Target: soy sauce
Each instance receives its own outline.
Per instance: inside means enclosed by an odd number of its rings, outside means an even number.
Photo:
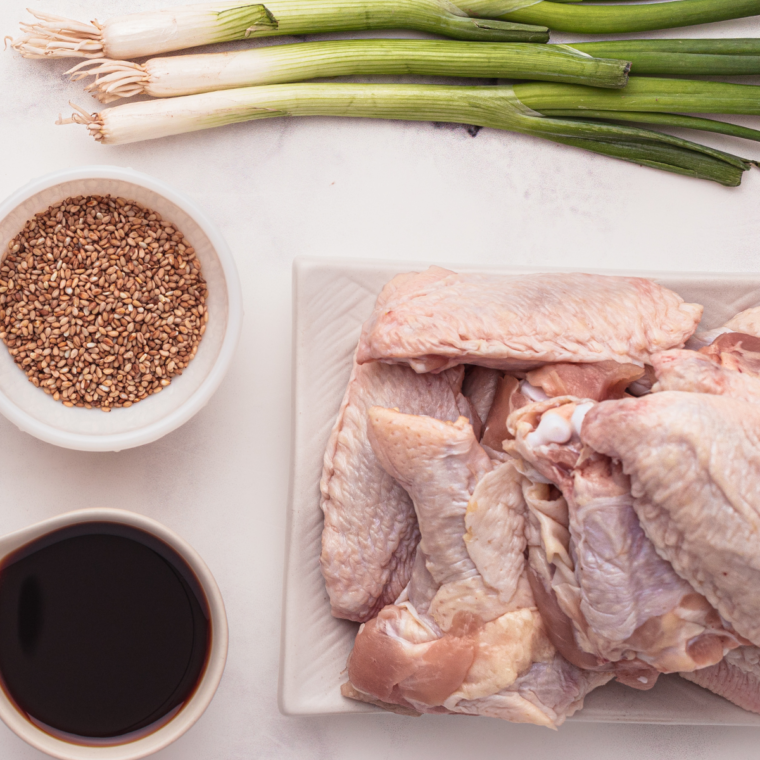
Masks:
[[[0,674],[5,691],[23,713],[42,728],[71,735],[92,738],[118,737],[150,727],[180,707],[192,694],[205,669],[211,636],[207,601],[191,569],[173,549],[141,530],[111,523],[88,523],[57,530],[20,548],[0,565]]]

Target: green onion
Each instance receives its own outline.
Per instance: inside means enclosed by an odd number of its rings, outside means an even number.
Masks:
[[[716,133],[760,142],[760,130],[753,129],[721,121],[677,114],[618,111],[589,111],[583,110],[583,119],[598,119],[651,124]],[[556,117],[579,117],[578,111],[547,109],[541,113],[547,116]]]
[[[87,24],[40,12],[32,12],[38,22],[20,25],[24,34],[11,45],[26,58],[65,57],[131,59],[215,43],[252,37],[310,34],[358,30],[407,28],[466,40],[542,42],[549,40],[546,27],[524,25],[517,23],[470,18],[447,0],[273,0],[264,4],[233,0],[221,2],[182,6],[162,11],[132,14],[114,18],[102,24],[95,21]]]
[[[515,92],[520,101],[533,110],[550,117],[576,117],[655,124],[712,132],[758,141],[760,131],[724,122],[694,117],[672,112],[760,115],[760,86],[717,82],[631,77],[625,89],[617,91],[600,91],[582,86],[526,83],[515,85]],[[619,97],[603,97],[608,94]]]
[[[99,59],[84,61],[70,71],[74,80],[93,75],[97,79],[87,87],[101,102],[108,103],[123,97],[145,94],[157,97],[172,97],[246,86],[293,82],[324,77],[386,75],[419,75],[522,79],[585,84],[591,86],[619,88],[627,82],[628,63],[620,60],[602,60],[563,47],[518,43],[484,43],[441,40],[345,40],[340,41],[287,44],[235,52],[154,58],[143,64]]]
[[[564,45],[597,57],[623,59],[632,63],[632,73],[637,75],[674,76],[743,76],[760,74],[760,39],[717,39],[689,40],[671,39],[667,40],[636,40],[596,42]]]
[[[89,114],[80,109],[68,120],[59,119],[59,123],[78,123],[86,125],[91,135],[101,143],[118,144],[150,139],[255,119],[289,116],[320,115],[462,123],[529,134],[603,154],[689,176],[712,180],[728,186],[740,185],[742,172],[748,170],[753,162],[679,138],[633,127],[544,117],[531,110],[516,95],[516,88],[391,84],[307,83],[259,86],[126,104],[106,109],[98,114]],[[549,85],[573,88],[575,85]]]
[[[122,58],[137,57],[191,47],[246,38],[266,30],[277,30],[278,23],[264,5],[231,0],[220,2],[186,6],[160,11],[133,14],[116,17],[102,24],[96,21],[88,24],[45,13],[29,10],[38,22],[21,25],[23,36],[12,42],[12,47],[28,58],[65,57],[97,58],[106,55]]]
[[[458,0],[461,8],[472,15],[497,18],[529,24],[540,24],[554,30],[587,34],[627,33],[694,25],[752,16],[760,14],[760,0],[680,0],[630,5],[590,5],[586,3],[564,3],[530,0]]]
[[[569,46],[597,55],[608,54],[612,57],[620,57],[641,52],[657,52],[687,54],[706,54],[734,56],[760,56],[760,38],[725,38],[722,39],[641,39],[579,43],[569,43]]]
[[[528,83],[515,85],[515,92],[520,101],[533,110],[543,113],[547,110],[574,111],[581,117],[586,111],[618,111],[699,113],[760,115],[760,86],[709,81],[631,77],[628,84],[623,90],[604,90],[576,85],[545,83]]]

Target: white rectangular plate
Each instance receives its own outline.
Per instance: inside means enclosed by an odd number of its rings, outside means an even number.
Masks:
[[[383,712],[377,708],[341,697],[340,686],[346,679],[345,666],[358,626],[332,617],[319,565],[322,524],[319,489],[323,452],[347,384],[362,322],[368,318],[382,286],[397,273],[424,270],[428,265],[411,262],[378,262],[320,259],[297,259],[294,264],[293,405],[294,410],[292,476],[289,510],[280,672],[280,708],[284,713],[296,715]],[[652,691],[640,692],[614,683],[597,690],[587,698],[584,709],[570,720],[590,722],[738,725],[760,725],[760,718],[674,675],[662,677]],[[679,293],[685,300],[704,304],[703,328],[717,327],[739,311],[760,304],[760,276],[744,275],[626,272],[602,272],[646,276]],[[489,269],[441,264],[458,271],[526,272],[515,268]]]

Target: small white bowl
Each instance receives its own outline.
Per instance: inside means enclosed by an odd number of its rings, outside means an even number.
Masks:
[[[221,382],[229,366],[240,335],[243,315],[241,287],[233,255],[219,232],[206,216],[192,201],[161,181],[130,169],[108,166],[86,166],[60,171],[32,181],[0,204],[0,252],[5,256],[10,242],[22,229],[28,219],[64,198],[82,195],[107,195],[124,197],[155,211],[177,226],[194,248],[207,283],[209,321],[196,355],[182,375],[175,377],[165,390],[128,408],[114,409],[109,414],[97,410],[65,406],[34,386],[14,361],[6,347],[0,343],[0,412],[20,429],[44,441],[66,448],[89,451],[117,451],[153,442],[185,423],[207,403]]]
[[[156,537],[180,555],[191,569],[200,585],[208,605],[210,637],[206,666],[193,693],[173,717],[168,716],[144,731],[108,740],[89,740],[85,743],[66,735],[55,736],[31,721],[15,704],[4,691],[0,688],[0,717],[16,734],[34,747],[60,760],[138,760],[156,752],[175,741],[197,722],[214,697],[225,667],[228,648],[228,626],[223,599],[211,571],[197,552],[185,541],[164,525],[142,515],[117,509],[96,508],[76,511],[61,515],[0,538],[0,562],[23,546],[49,533],[80,523],[103,522],[122,524],[142,530]]]

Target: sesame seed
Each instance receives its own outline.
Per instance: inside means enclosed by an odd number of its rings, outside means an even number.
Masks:
[[[206,285],[193,247],[174,226],[162,220],[161,216],[130,201],[109,196],[81,196],[69,198],[30,219],[19,234],[8,245],[6,258],[0,263],[0,337],[30,382],[68,407],[100,408],[107,412],[113,408],[128,407],[162,390],[194,357],[207,322]]]

